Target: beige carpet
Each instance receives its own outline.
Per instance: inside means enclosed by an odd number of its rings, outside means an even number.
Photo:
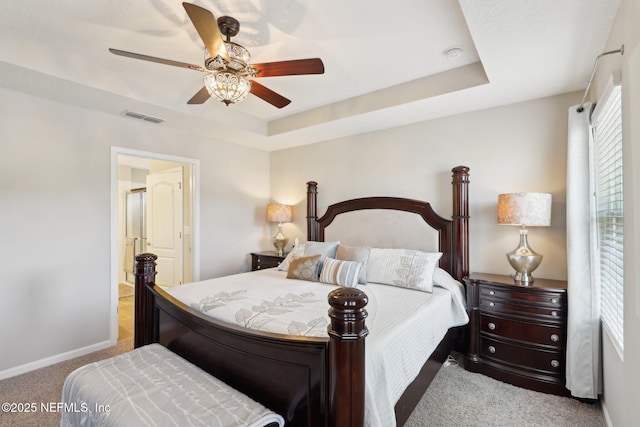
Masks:
[[[602,410],[598,403],[588,404],[569,397],[562,397],[528,390],[495,380],[487,376],[467,371],[462,367],[462,357],[457,353],[455,363],[442,367],[404,427],[442,426],[455,427],[461,426],[478,427],[605,427]]]
[[[119,342],[115,347],[70,360],[8,379],[0,381],[0,395],[2,402],[17,403],[35,403],[37,410],[33,413],[15,413],[0,411],[0,426],[60,426],[60,414],[54,411],[46,411],[47,405],[52,404],[55,410],[55,403],[60,402],[62,386],[67,375],[78,367],[128,351],[133,348],[133,305],[134,287],[124,284],[119,284]]]
[[[61,417],[59,412],[43,410],[42,404],[46,407],[61,401],[61,393],[64,382],[69,373],[82,366],[95,361],[105,359],[133,349],[133,337],[119,342],[116,346],[40,369],[0,381],[0,394],[2,403],[35,403],[36,411],[29,413],[14,413],[0,412],[0,426],[40,427],[59,426]]]
[[[407,427],[476,427],[603,427],[604,423],[601,409],[598,404],[585,404],[574,399],[539,393],[505,384],[480,374],[471,373],[454,364],[442,368],[406,424]],[[0,381],[0,395],[3,402],[37,403],[37,410],[33,413],[0,413],[0,426],[60,426],[60,413],[41,411],[40,403],[60,402],[62,386],[67,375],[80,366],[110,357],[132,349],[132,338],[118,342],[117,346],[8,379]]]

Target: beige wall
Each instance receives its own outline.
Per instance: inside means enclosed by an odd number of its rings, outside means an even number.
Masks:
[[[112,317],[110,263],[111,217],[111,147],[116,146],[130,149],[200,160],[200,279],[246,271],[250,268],[249,252],[258,249],[258,243],[265,233],[264,215],[259,215],[269,199],[269,153],[226,143],[210,138],[199,138],[164,125],[154,125],[116,115],[109,115],[54,102],[0,88],[0,232],[3,242],[0,246],[0,295],[0,343],[0,377],[12,375],[110,345],[110,321]]]
[[[398,196],[431,201],[435,209],[443,216],[451,216],[451,167],[465,165],[470,167],[470,267],[472,271],[511,274],[505,254],[517,246],[519,235],[517,228],[496,225],[497,196],[502,193],[528,191],[553,193],[552,224],[550,228],[535,228],[530,231],[530,245],[545,257],[534,276],[566,280],[565,202],[567,113],[569,106],[579,102],[581,93],[571,94],[547,98],[440,119],[389,130],[273,152],[271,156],[271,196],[274,201],[295,204],[294,223],[285,225],[285,235],[306,240],[305,203],[307,181],[314,180],[319,183],[319,211],[323,211],[329,204],[349,198],[372,196]]]
[[[604,388],[603,405],[606,417],[607,425],[618,427],[637,425],[640,418],[640,324],[640,273],[637,268],[640,262],[640,227],[636,222],[640,217],[640,24],[640,3],[636,0],[622,0],[620,9],[608,42],[605,51],[614,50],[624,44],[624,55],[608,55],[600,61],[591,94],[591,99],[599,99],[607,82],[614,73],[621,76],[623,122],[624,182],[625,213],[624,248],[625,255],[624,264],[624,348],[621,355],[615,348],[606,330],[603,333],[603,346]]]

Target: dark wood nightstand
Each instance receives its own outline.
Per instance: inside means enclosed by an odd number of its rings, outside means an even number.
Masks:
[[[541,279],[536,278],[531,286],[517,285],[510,276],[475,273],[463,279],[467,287],[467,308],[470,319],[468,327],[468,347],[465,359],[465,368],[470,371],[482,373],[502,381],[525,388],[552,394],[569,395],[565,385],[566,328],[567,316],[567,285],[565,281]]]
[[[265,252],[259,252],[251,253],[252,261],[252,271],[276,267],[284,260],[287,254],[282,255],[278,255],[275,251],[267,251]]]

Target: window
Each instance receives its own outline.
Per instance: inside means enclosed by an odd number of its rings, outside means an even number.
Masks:
[[[594,142],[594,168],[597,232],[597,248],[599,264],[599,277],[601,296],[601,314],[603,324],[616,344],[623,350],[623,232],[624,226],[623,203],[622,119],[620,86],[614,86],[602,104],[597,106],[594,116],[593,128]]]

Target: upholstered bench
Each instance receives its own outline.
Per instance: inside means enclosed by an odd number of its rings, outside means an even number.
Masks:
[[[69,374],[64,384],[62,394],[62,413],[61,426],[139,426],[143,425],[164,426],[284,426],[283,418],[162,346],[158,344],[151,344],[117,356],[81,367]]]

